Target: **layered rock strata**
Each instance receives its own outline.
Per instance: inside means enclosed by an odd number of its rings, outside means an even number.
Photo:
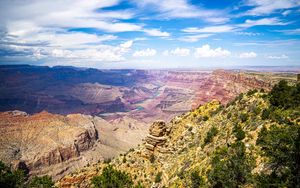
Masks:
[[[150,126],[149,133],[146,138],[145,141],[146,155],[151,155],[152,153],[157,151],[161,153],[167,152],[167,149],[164,147],[167,140],[167,134],[169,133],[169,129],[167,127],[165,122],[163,121],[156,121]]]
[[[47,168],[57,164],[59,164],[79,157],[81,152],[91,149],[98,138],[98,134],[96,129],[90,116],[76,115],[70,115],[66,116],[56,115],[44,112],[30,116],[23,112],[17,111],[12,111],[10,112],[0,113],[1,120],[0,123],[0,159],[7,163],[11,163],[13,168],[20,168],[34,174],[39,174],[40,172],[47,173]]]

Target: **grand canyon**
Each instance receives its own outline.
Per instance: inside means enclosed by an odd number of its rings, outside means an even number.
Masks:
[[[51,175],[54,179],[58,179],[71,172],[79,169],[84,166],[109,159],[138,146],[145,139],[151,124],[157,120],[169,121],[176,116],[190,111],[212,100],[219,100],[224,106],[241,93],[254,89],[269,91],[274,83],[277,83],[279,76],[284,77],[292,82],[296,82],[296,73],[269,73],[236,70],[201,70],[197,71],[185,70],[104,70],[68,67],[43,67],[23,65],[15,66],[0,66],[1,78],[0,109],[1,147],[0,152],[1,160],[18,168],[23,168],[31,175]],[[268,78],[262,75],[269,74]]]
[[[0,188],[278,188],[300,188],[300,15],[300,0],[222,0],[59,0],[0,0]]]

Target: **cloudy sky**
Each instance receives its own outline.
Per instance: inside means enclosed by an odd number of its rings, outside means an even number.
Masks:
[[[0,0],[0,64],[8,64],[59,65],[66,65],[103,68],[184,68],[240,66],[300,66],[300,0],[127,0]]]

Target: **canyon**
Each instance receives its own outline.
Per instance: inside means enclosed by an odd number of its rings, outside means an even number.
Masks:
[[[0,127],[1,131],[0,146],[0,159],[15,168],[22,168],[31,175],[51,175],[56,181],[69,173],[80,169],[85,166],[109,159],[136,147],[145,141],[146,156],[150,157],[153,152],[168,152],[164,146],[166,137],[169,131],[164,122],[168,122],[176,116],[193,110],[212,100],[216,100],[225,105],[238,95],[252,89],[261,89],[268,91],[277,80],[278,74],[272,74],[268,77],[261,77],[262,74],[244,71],[228,70],[131,70],[103,70],[69,67],[43,67],[24,65],[10,66],[0,66]],[[294,80],[294,72],[287,75]],[[162,120],[153,124],[157,120]]]

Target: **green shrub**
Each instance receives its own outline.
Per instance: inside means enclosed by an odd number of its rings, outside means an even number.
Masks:
[[[210,118],[209,117],[205,115],[202,120],[205,121],[206,121]]]
[[[251,111],[255,114],[253,115],[259,115],[261,111],[261,108],[257,107],[256,107]]]
[[[300,125],[294,124],[296,125],[272,125],[269,130],[265,127],[262,128],[258,136],[257,145],[261,147],[262,155],[263,156],[268,158],[267,164],[265,164],[269,166],[271,172],[266,174],[262,173],[258,174],[256,183],[258,187],[269,187],[270,184],[273,187],[299,187],[300,183],[300,161],[299,163],[300,155]]]
[[[198,171],[193,171],[191,174],[190,179],[191,177],[191,187],[194,188],[198,188],[204,185],[204,181],[203,177],[200,176]]]
[[[54,182],[53,182],[51,177],[47,176],[43,176],[41,177],[33,177],[30,181],[28,185],[29,188],[53,188],[54,186]]]
[[[240,119],[242,123],[246,122],[248,119],[248,115],[249,114],[244,113],[240,114]]]
[[[286,109],[291,108],[295,108],[300,106],[300,83],[296,84],[298,85],[292,86],[288,85],[287,81],[283,80],[280,81],[280,82],[273,87],[269,95],[270,95],[270,102],[272,106]]]
[[[120,171],[115,169],[110,165],[104,168],[102,173],[100,176],[96,176],[92,178],[92,184],[97,188],[129,188],[133,187],[133,182],[130,176],[125,172]]]
[[[216,136],[218,132],[218,129],[214,126],[212,127],[211,127],[209,131],[208,131],[204,140],[204,143],[205,145],[211,142],[212,142],[214,136]]]
[[[264,120],[269,119],[271,111],[269,108],[268,109],[264,109],[262,112],[261,118]]]
[[[245,133],[242,128],[241,126],[236,124],[233,129],[233,132],[235,136],[238,141],[243,140],[245,137]]]
[[[157,183],[161,182],[161,180],[162,172],[158,172],[155,178],[155,183]]]
[[[15,171],[11,171],[9,167],[5,165],[1,160],[0,163],[0,187],[6,188],[23,187],[25,180],[24,174],[23,171],[19,170]]]
[[[254,162],[253,158],[247,155],[245,146],[243,142],[239,141],[228,147],[223,147],[218,149],[214,154],[211,163],[212,169],[208,173],[208,180],[211,187],[241,187],[247,183],[251,178],[251,172],[254,166]]]
[[[258,90],[256,89],[252,90],[249,90],[246,95],[248,96],[252,96],[254,94],[258,92]]]

